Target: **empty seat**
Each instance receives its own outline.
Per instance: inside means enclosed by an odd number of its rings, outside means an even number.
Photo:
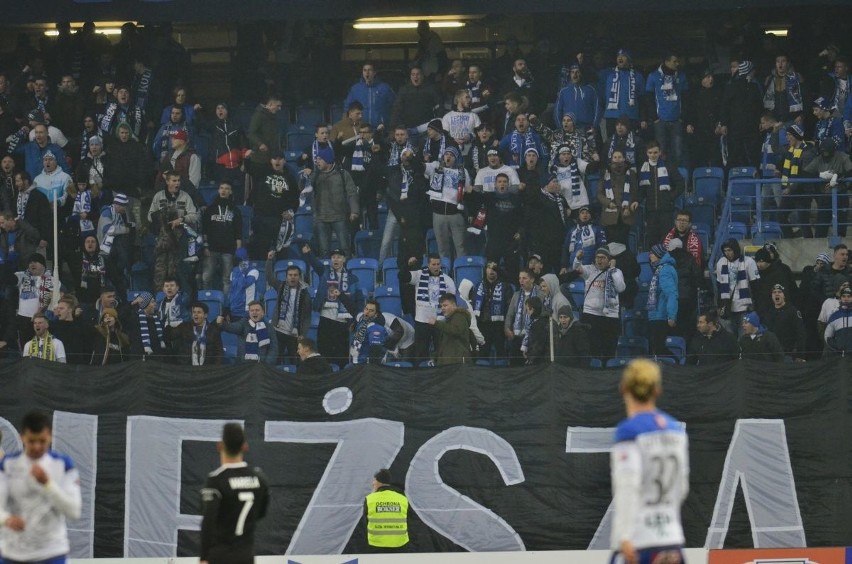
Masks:
[[[623,336],[618,338],[617,351],[617,356],[621,357],[630,358],[640,356],[644,356],[648,354],[648,339],[644,337],[625,337]]]
[[[382,312],[393,314],[397,316],[402,316],[402,308],[400,290],[396,287],[383,285],[375,288],[373,296],[381,308]]]
[[[376,285],[379,266],[377,260],[372,258],[352,258],[347,261],[346,266],[350,273],[358,278],[357,286],[365,295],[372,293]]]
[[[286,136],[288,150],[300,153],[306,151],[311,145],[315,138],[313,127],[307,127],[304,125],[293,125],[288,128]]]
[[[296,107],[296,123],[299,125],[303,125],[312,129],[317,125],[323,125],[327,124],[327,120],[325,116],[325,107],[318,102],[304,103]]]
[[[474,288],[478,286],[483,276],[483,271],[486,261],[484,257],[480,256],[465,256],[457,258],[454,262],[454,270],[453,279],[457,285],[464,279],[470,280],[473,284]]]
[[[208,319],[213,320],[221,314],[225,299],[223,292],[218,290],[198,290],[198,300],[209,307]]]
[[[693,192],[696,196],[706,198],[718,205],[721,203],[724,181],[724,169],[717,167],[703,167],[694,169],[692,176]]]
[[[399,270],[396,257],[389,257],[384,260],[382,264],[382,277],[383,285],[399,289],[399,281],[398,274]]]
[[[673,355],[677,362],[681,364],[685,364],[686,356],[686,342],[683,337],[675,336],[668,336],[666,340],[665,344],[668,349]]]
[[[356,256],[367,258],[378,259],[381,243],[382,233],[377,230],[361,230],[356,233],[354,238],[355,242]]]
[[[783,232],[780,223],[767,221],[761,223],[759,226],[756,224],[752,226],[751,233],[752,238],[756,240],[756,242],[768,240],[777,240],[783,238]]]

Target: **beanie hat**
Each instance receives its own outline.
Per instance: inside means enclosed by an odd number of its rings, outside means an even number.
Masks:
[[[538,151],[536,148],[532,147],[531,147],[527,149],[526,149],[524,153],[525,156],[530,153],[534,153],[537,157],[540,156]]]
[[[565,112],[567,113],[563,114],[563,118],[566,117],[570,118],[575,124],[577,122],[576,115],[576,114],[572,112]]]
[[[650,252],[656,256],[656,257],[661,259],[666,253],[666,251],[662,244],[657,243],[651,247]]]
[[[604,246],[597,249],[595,253],[596,256],[601,255],[608,257],[606,258],[611,258],[611,254],[608,248]]]
[[[333,164],[335,161],[334,153],[330,145],[323,147],[318,147],[316,156],[326,162],[326,163]]]
[[[827,253],[819,253],[816,258],[815,261],[820,261],[826,264],[830,264],[833,262]]]
[[[241,247],[237,249],[236,250],[234,255],[234,257],[240,261],[248,260],[249,257],[247,249],[245,247]]]
[[[755,262],[764,262],[771,263],[772,259],[769,251],[764,248],[761,248],[755,253],[754,258]]]
[[[573,313],[572,309],[570,305],[562,305],[558,310],[558,316],[563,316],[563,315],[574,318],[573,317]]]
[[[557,153],[561,155],[563,153],[567,153],[571,154],[571,149],[570,145],[566,144],[563,144],[558,147]]]
[[[824,97],[820,96],[813,101],[813,106],[821,110],[826,111],[830,111],[834,109],[834,107],[831,100],[829,100]]]
[[[443,125],[441,120],[437,118],[428,121],[427,129],[432,129],[443,134],[444,130]]]
[[[738,66],[737,71],[738,76],[746,76],[753,70],[754,66],[751,61],[746,60],[741,62]]]
[[[772,292],[777,290],[782,292],[786,297],[786,291],[785,287],[781,284],[774,284],[772,288]]]
[[[683,243],[681,239],[677,237],[673,237],[667,245],[667,250],[670,252],[674,250],[683,248]]]
[[[797,124],[793,124],[788,127],[786,131],[792,135],[796,138],[800,140],[804,138],[804,132],[801,126]]]
[[[454,146],[447,146],[445,150],[444,149],[444,154],[451,154],[454,158],[456,162],[458,162],[461,156],[459,150]]]
[[[743,321],[747,322],[752,325],[759,328],[761,327],[761,323],[759,315],[755,312],[749,312],[742,317]]]
[[[188,134],[186,130],[182,129],[180,130],[175,131],[171,134],[173,139],[178,139],[184,141],[188,141]]]
[[[150,292],[144,291],[137,295],[140,301],[139,305],[140,309],[144,309],[154,300],[153,296]]]
[[[42,159],[52,159],[56,160],[56,156],[55,155],[51,150],[48,150],[43,154]]]
[[[96,135],[89,137],[89,144],[90,146],[95,145],[103,146],[103,141],[101,137],[97,135]]]
[[[632,53],[629,49],[625,48],[620,48],[617,52],[617,56],[624,56],[628,58],[630,60],[632,60]]]
[[[388,469],[381,469],[374,475],[374,479],[381,484],[386,484],[386,485],[391,483],[391,475]]]
[[[849,286],[845,287],[840,291],[840,296],[847,295],[852,295],[852,287],[847,287]]]
[[[32,121],[37,123],[42,124],[46,123],[45,114],[42,110],[34,109],[28,113],[27,117],[28,121]]]
[[[113,200],[113,204],[123,206],[127,206],[129,202],[128,198],[125,194],[121,193],[115,193]]]

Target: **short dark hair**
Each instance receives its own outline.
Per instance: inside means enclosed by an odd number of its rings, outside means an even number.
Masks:
[[[353,101],[349,106],[347,109],[347,114],[353,110],[358,110],[363,111],[364,109],[363,105],[358,101]]]
[[[312,352],[316,352],[316,344],[314,340],[308,337],[300,336],[297,340],[297,344],[307,349]]]
[[[652,148],[656,148],[660,149],[660,147],[659,143],[655,140],[651,140],[647,142],[645,147],[646,151]]]
[[[282,96],[276,93],[268,93],[264,98],[264,104],[267,104],[273,101],[282,101]]]
[[[365,306],[367,305],[371,305],[375,306],[377,314],[377,315],[381,316],[382,312],[380,304],[375,298],[371,297],[372,298],[368,298],[365,302]]]
[[[21,432],[30,431],[35,433],[39,433],[46,429],[51,432],[52,428],[52,421],[50,417],[47,413],[40,410],[32,410],[24,415],[21,422]]]
[[[261,309],[265,311],[264,303],[258,300],[252,300],[254,301],[250,301],[247,305],[247,309],[254,305],[257,305],[261,307]]]
[[[527,299],[524,305],[532,310],[532,317],[535,318],[540,316],[543,307],[542,300],[538,297],[534,296]]]
[[[238,423],[232,423],[234,422],[224,424],[222,435],[222,441],[226,455],[235,456],[240,454],[246,441],[243,427]]]
[[[389,485],[391,482],[391,474],[389,470],[384,468],[377,471],[374,475],[374,479],[381,484]]]
[[[446,292],[441,295],[439,299],[439,303],[442,303],[446,301],[457,305],[457,299],[456,295],[448,292]]]
[[[179,288],[180,286],[180,285],[176,277],[172,276],[170,276],[163,279],[163,285],[168,282],[173,282],[177,284]]]
[[[683,215],[687,216],[690,221],[692,220],[692,215],[690,210],[686,209],[680,209],[675,211],[675,217]]]
[[[28,183],[32,182],[32,178],[30,174],[25,170],[19,170],[15,172],[14,177],[19,177],[24,181]]]
[[[198,308],[202,310],[205,314],[209,314],[209,308],[207,304],[203,302],[199,301],[195,301],[190,304],[190,311],[193,309]]]
[[[289,272],[293,270],[297,271],[301,277],[302,272],[300,267],[296,264],[292,264],[287,267],[286,272]]]
[[[847,244],[841,243],[839,244],[838,244],[833,247],[833,251],[835,252],[842,249],[848,250]]]
[[[714,324],[718,326],[720,322],[719,312],[715,309],[708,309],[701,313],[698,317],[705,317],[706,322]]]
[[[508,182],[509,178],[508,175],[505,173],[501,172],[496,175],[495,179],[498,178],[505,178]]]
[[[435,260],[441,260],[441,258],[440,254],[436,253],[430,253],[428,256],[428,261]]]

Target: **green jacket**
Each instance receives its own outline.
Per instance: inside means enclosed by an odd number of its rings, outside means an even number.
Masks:
[[[461,363],[470,362],[472,356],[469,336],[471,317],[469,311],[462,309],[457,309],[448,319],[435,322],[436,340],[436,365],[440,366]]]

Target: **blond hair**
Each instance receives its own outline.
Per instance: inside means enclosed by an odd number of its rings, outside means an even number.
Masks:
[[[628,393],[635,399],[640,402],[647,402],[653,400],[661,386],[661,372],[658,364],[648,359],[633,359],[626,367],[623,373],[621,384],[623,393]]]

